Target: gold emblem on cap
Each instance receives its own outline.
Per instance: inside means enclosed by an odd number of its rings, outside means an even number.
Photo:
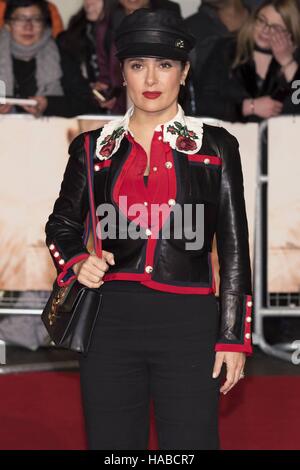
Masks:
[[[184,48],[184,40],[180,39],[177,39],[175,42],[175,47],[182,48]]]

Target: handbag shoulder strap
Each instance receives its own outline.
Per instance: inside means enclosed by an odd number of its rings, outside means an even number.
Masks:
[[[92,231],[93,235],[94,247],[96,255],[100,258],[102,257],[102,251],[101,228],[100,223],[96,214],[95,205],[94,193],[93,182],[93,155],[91,151],[91,147],[92,143],[90,132],[86,132],[84,136],[85,157],[86,165],[88,186],[89,204],[90,214],[92,225]],[[100,236],[97,236],[97,222],[99,222],[98,231]]]

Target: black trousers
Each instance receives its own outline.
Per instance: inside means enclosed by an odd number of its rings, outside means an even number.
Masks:
[[[103,289],[103,299],[102,308],[93,334],[91,346],[87,356],[79,356],[81,389],[88,444],[90,450],[102,449],[107,450],[140,449],[147,450],[149,431],[149,407],[150,399],[154,400],[155,420],[160,450],[196,449],[219,449],[218,417],[220,378],[212,379],[212,373],[215,356],[214,347],[216,341],[219,322],[217,300],[214,295],[187,295],[159,292],[144,287],[140,292],[114,292]]]

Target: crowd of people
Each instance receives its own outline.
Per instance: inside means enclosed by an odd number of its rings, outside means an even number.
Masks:
[[[0,104],[0,114],[15,113],[29,113],[35,116],[56,116],[71,117],[84,114],[125,114],[127,106],[127,98],[120,66],[115,54],[114,33],[123,18],[139,8],[159,9],[172,11],[174,15],[182,15],[180,4],[169,0],[83,0],[82,7],[70,20],[65,31],[60,14],[54,3],[44,0],[0,0],[0,79],[6,84],[6,97],[28,99],[34,99],[37,104],[33,106],[26,103],[22,105]],[[191,68],[186,84],[182,88],[179,101],[186,114],[209,117],[234,122],[255,122],[281,114],[298,114],[300,107],[292,98],[294,91],[293,82],[300,78],[300,16],[298,0],[203,0],[196,14],[185,19],[186,26],[196,39],[196,45],[190,55]]]

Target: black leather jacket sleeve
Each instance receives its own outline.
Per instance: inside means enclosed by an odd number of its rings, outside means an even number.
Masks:
[[[220,310],[220,329],[219,336],[216,346],[216,351],[239,351],[252,354],[251,333],[250,335],[252,296],[251,273],[248,234],[248,226],[245,205],[243,179],[238,140],[223,128],[223,134],[222,144],[219,150],[222,157],[222,167],[220,196],[217,217],[216,238],[220,272],[219,306]]]
[[[61,285],[67,285],[75,276],[71,266],[89,256],[89,252],[84,243],[83,237],[85,228],[84,223],[89,209],[88,190],[86,171],[84,141],[84,133],[73,140],[69,148],[69,159],[63,177],[59,194],[45,227],[46,237],[46,242],[58,273],[58,283]]]

